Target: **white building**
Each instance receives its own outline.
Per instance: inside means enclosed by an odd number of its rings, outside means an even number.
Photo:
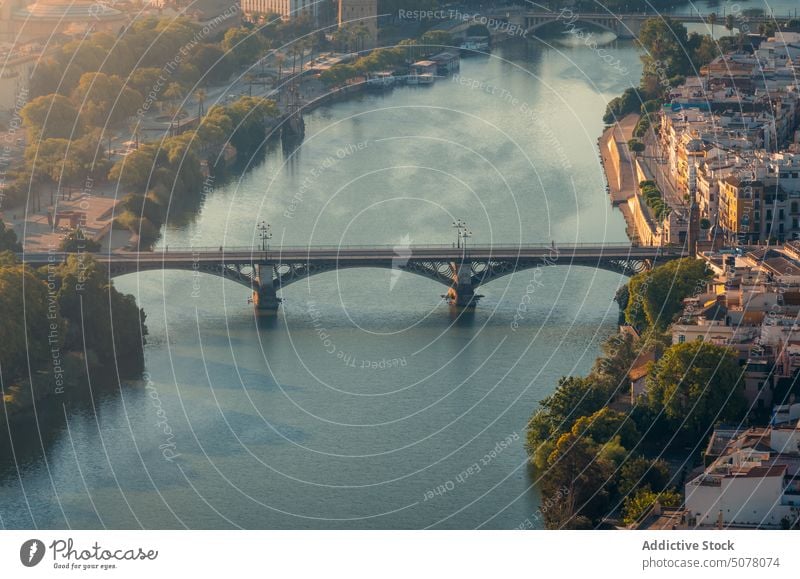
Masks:
[[[721,455],[699,475],[689,481],[685,487],[685,502],[689,527],[726,527],[777,528],[798,518],[800,503],[800,487],[797,478],[800,467],[800,454],[798,447],[800,433],[795,426],[783,428],[779,427],[748,430],[730,440]]]

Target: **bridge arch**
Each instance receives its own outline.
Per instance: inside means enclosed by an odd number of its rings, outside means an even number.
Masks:
[[[589,25],[614,34],[619,37],[628,35],[624,23],[618,20],[603,18],[592,18],[590,17],[566,20],[554,16],[547,18],[543,17],[539,18],[535,17],[529,18],[526,24],[527,34],[535,36],[537,31],[543,28],[559,22],[565,31],[580,29],[580,25]]]
[[[489,283],[499,278],[519,272],[540,267],[560,266],[565,267],[584,267],[609,271],[631,277],[636,274],[652,268],[652,263],[648,260],[634,260],[610,259],[592,262],[570,261],[561,263],[552,261],[541,260],[533,261],[521,261],[517,263],[502,262],[475,262],[471,264],[472,273],[471,278],[472,286],[476,288]]]
[[[224,278],[235,282],[249,289],[254,289],[258,285],[256,269],[254,265],[191,263],[181,264],[171,264],[165,267],[156,262],[112,264],[108,267],[109,278],[114,278],[126,275],[154,271],[170,271],[197,272]]]

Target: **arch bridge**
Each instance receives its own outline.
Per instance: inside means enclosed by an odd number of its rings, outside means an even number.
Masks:
[[[561,10],[547,11],[521,11],[509,14],[508,21],[533,35],[543,26],[556,22],[560,23],[567,29],[589,24],[613,33],[620,39],[632,39],[637,38],[645,21],[654,18],[661,18],[661,15],[652,13],[638,13],[586,12],[566,8]],[[775,23],[782,27],[789,21],[789,17],[769,14],[757,15],[735,14],[735,26],[756,32],[759,23]],[[684,23],[701,23],[710,24],[708,15],[702,15],[698,13],[682,14],[663,14],[663,16]],[[723,27],[725,15],[717,15],[716,24]]]
[[[94,254],[95,259],[106,266],[110,277],[155,270],[183,270],[219,276],[236,282],[253,290],[253,300],[258,310],[276,310],[281,301],[277,293],[284,287],[317,274],[348,268],[375,268],[396,269],[425,277],[446,285],[448,301],[458,307],[474,307],[481,296],[475,292],[482,285],[520,270],[553,265],[593,267],[630,275],[646,270],[660,263],[686,256],[685,251],[678,248],[641,247],[628,245],[588,244],[559,245],[553,244],[526,244],[518,245],[471,246],[467,249],[446,245],[310,246],[259,248],[185,248],[146,252],[118,252]],[[26,253],[18,256],[21,261],[34,267],[64,261],[68,255],[63,253]]]

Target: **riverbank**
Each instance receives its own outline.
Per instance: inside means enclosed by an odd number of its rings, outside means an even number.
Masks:
[[[636,196],[637,185],[635,160],[631,156],[627,143],[632,137],[634,129],[639,119],[639,115],[630,114],[604,130],[599,141],[600,158],[606,177],[608,193],[613,206],[620,210],[626,222],[626,234],[633,243],[640,238],[637,229],[633,211],[628,202]]]

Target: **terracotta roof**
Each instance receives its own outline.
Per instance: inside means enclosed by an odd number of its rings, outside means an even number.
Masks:
[[[630,380],[634,381],[638,380],[646,375],[649,369],[650,363],[655,361],[655,352],[651,350],[646,352],[640,353],[634,362],[628,374]]]

